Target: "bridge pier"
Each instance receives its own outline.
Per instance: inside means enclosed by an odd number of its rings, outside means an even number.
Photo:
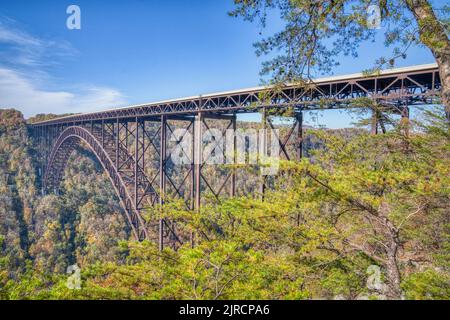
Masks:
[[[166,163],[167,151],[166,153],[167,145],[167,124],[166,115],[161,115],[160,144],[160,197],[159,195],[161,209],[160,207],[161,212],[164,205],[166,193]],[[164,218],[160,216],[159,225],[159,248],[161,252],[164,247]],[[160,213],[163,214],[163,212]]]
[[[232,117],[232,128],[234,133],[233,138],[233,164],[236,165],[237,161],[237,139],[236,135],[237,125],[237,117],[235,113],[234,113]],[[235,198],[236,194],[236,169],[234,166],[232,169],[231,177],[230,196]]]
[[[300,161],[303,157],[303,110],[302,112],[301,110],[296,113],[297,129],[296,146],[297,144],[297,160]]]
[[[198,112],[195,121],[195,128],[194,133],[195,147],[194,145],[195,153],[195,159],[194,157],[195,168],[194,172],[195,178],[195,184],[194,182],[195,190],[195,208],[198,212],[200,210],[201,200],[201,170],[203,161],[202,156],[202,143],[203,145],[202,138],[203,116],[202,112]]]
[[[262,150],[261,150],[263,155],[267,155],[267,130],[269,121],[267,111],[268,110],[264,107],[262,110],[262,128],[264,131],[264,133],[262,137],[262,141],[260,141],[260,143]],[[261,200],[264,201],[264,195],[266,191],[267,176],[263,175],[261,179],[262,179],[260,188],[260,192]]]

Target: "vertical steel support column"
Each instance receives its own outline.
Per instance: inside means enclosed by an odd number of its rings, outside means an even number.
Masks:
[[[191,148],[190,153],[191,161],[191,165],[190,184],[191,182],[190,197],[191,201],[190,205],[190,209],[193,210],[195,209],[195,184],[196,160],[195,162],[196,156],[196,134],[195,136],[196,130],[196,122],[195,118],[191,121],[193,121],[192,126]]]
[[[44,170],[47,163],[47,144],[45,132],[45,128],[43,125],[40,130],[41,140],[40,138],[41,143],[41,147],[43,147],[43,156],[44,158],[43,165]]]
[[[46,187],[44,184],[44,179],[46,171],[47,163],[47,149],[46,142],[44,138],[44,127],[40,125],[39,130],[39,142],[42,149],[43,155],[41,152],[41,154],[43,158],[41,164],[41,190],[42,196],[46,196]]]
[[[48,161],[48,152],[47,152],[49,144],[49,136],[48,127],[46,126],[44,127],[43,128],[43,139],[44,153],[45,163],[49,162]]]
[[[196,152],[195,159],[195,208],[197,211],[200,209],[201,201],[201,180],[202,156],[202,130],[203,120],[202,113],[199,111],[196,119],[194,135],[195,137],[195,154]]]
[[[264,157],[267,153],[267,112],[266,108],[263,108],[262,123],[262,127],[264,131],[263,138],[260,142],[263,145],[261,146]],[[264,200],[264,195],[266,187],[266,176],[262,176],[261,191],[260,189],[261,196],[261,200]]]
[[[128,122],[126,119],[124,127],[125,129],[125,148],[128,154],[129,146],[129,131]]]
[[[301,109],[300,112],[296,113],[296,119],[298,127],[297,130],[297,160],[299,161],[302,159],[303,155],[303,112]]]
[[[146,134],[147,136],[146,129],[146,123],[144,119],[141,123],[142,127],[142,153],[141,158],[142,164],[141,166],[144,170],[145,173],[146,162],[145,162],[146,140]]]
[[[105,130],[104,127],[104,121],[102,118],[101,125],[101,141],[103,149],[105,145],[104,141],[105,143],[104,130]]]
[[[236,135],[237,123],[237,117],[235,113],[234,112],[232,120],[233,138],[233,164],[235,167],[237,160],[237,139]],[[235,197],[236,193],[236,169],[234,166],[232,170],[231,181],[231,186],[230,193],[231,197]]]
[[[116,168],[119,172],[119,149],[120,131],[120,125],[118,117],[116,120],[117,131],[116,132],[115,150],[115,156]]]
[[[167,145],[167,123],[166,125],[167,120],[165,115],[161,115],[161,126],[160,135],[161,133],[160,142],[160,200],[160,206],[161,206],[160,210],[164,210],[163,209],[166,193],[166,159],[167,153],[166,149]],[[162,215],[159,220],[159,249],[161,252],[164,248],[164,221]]]
[[[135,122],[136,127],[135,130],[135,147],[134,168],[134,192],[135,208],[139,207],[138,206],[138,167],[139,147],[139,121],[138,117],[136,117]]]
[[[300,111],[296,113],[297,129],[297,142],[296,140],[297,151],[296,155],[297,161],[301,161],[303,157],[303,112],[301,109]],[[297,214],[297,217],[296,221],[298,227],[300,224],[300,214]]]
[[[45,166],[47,171],[48,167],[48,163],[50,159],[51,147],[51,142],[50,142],[54,137],[53,138],[53,133],[54,127],[52,126],[45,126],[44,129],[43,133],[45,138],[45,154],[46,164]]]
[[[196,202],[195,192],[196,178],[196,160],[195,162],[196,156],[196,122],[195,117],[192,121],[192,131],[191,148],[190,153],[191,161],[190,188],[191,186],[190,193],[190,208],[191,210],[195,210]],[[195,236],[193,231],[191,231],[190,234],[190,239],[191,247],[193,248],[195,244]]]

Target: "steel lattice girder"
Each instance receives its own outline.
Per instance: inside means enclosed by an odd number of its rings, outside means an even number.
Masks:
[[[289,85],[275,89],[259,88],[207,95],[116,109],[99,112],[75,115],[36,123],[32,126],[45,126],[66,123],[73,124],[91,121],[141,118],[164,115],[195,115],[198,111],[219,113],[234,112],[242,113],[249,112],[254,112],[262,107],[275,108],[296,107],[305,110],[316,110],[346,108],[351,107],[351,103],[355,98],[365,97],[379,101],[385,104],[397,105],[407,101],[408,105],[423,104],[430,104],[438,97],[441,85],[437,65],[427,65],[403,69],[386,71],[374,76],[354,75],[319,80],[302,86]]]

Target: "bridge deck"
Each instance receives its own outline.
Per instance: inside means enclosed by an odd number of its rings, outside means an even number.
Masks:
[[[192,115],[200,111],[218,113],[238,113],[253,112],[260,107],[286,107],[290,106],[305,110],[331,109],[351,107],[351,102],[358,98],[366,97],[387,104],[406,104],[410,105],[432,103],[434,98],[438,96],[440,87],[438,68],[436,64],[427,64],[409,67],[397,68],[382,71],[375,75],[368,76],[360,73],[332,77],[320,78],[304,84],[290,84],[281,88],[265,87],[258,87],[182,98],[124,107],[95,112],[78,114],[35,123],[32,126],[45,126],[57,124],[104,120],[113,120],[126,118],[147,117],[165,115],[175,115],[179,114]]]

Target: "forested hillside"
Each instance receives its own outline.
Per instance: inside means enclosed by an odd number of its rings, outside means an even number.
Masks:
[[[374,136],[363,130],[315,130],[306,136],[307,155],[302,162],[283,161],[280,177],[262,201],[259,197],[249,196],[205,204],[200,212],[187,211],[177,202],[168,204],[163,214],[182,223],[182,227],[196,235],[196,246],[186,244],[176,251],[169,248],[160,253],[155,243],[133,241],[121,208],[108,179],[98,162],[90,152],[80,147],[70,158],[60,194],[43,196],[40,189],[36,147],[32,142],[23,116],[16,110],[0,110],[0,298],[5,299],[268,299],[384,299],[388,298],[427,299],[450,299],[450,183],[450,136],[442,109],[427,113],[421,121],[406,128],[404,123],[385,134]],[[67,288],[67,267],[74,264],[81,268],[81,290]],[[40,121],[54,116],[39,115]]]
[[[117,246],[119,240],[128,240],[129,230],[122,215],[122,211],[106,176],[102,173],[102,169],[92,154],[81,148],[74,153],[69,161],[63,185],[61,196],[52,195],[42,196],[37,184],[38,174],[35,145],[33,147],[23,116],[16,110],[0,110],[0,153],[1,161],[0,202],[1,284],[2,294],[6,294],[5,290],[20,284],[20,277],[29,272],[38,272],[44,274],[64,274],[68,266],[75,263],[82,266],[99,261],[114,261],[118,251]],[[24,291],[22,298],[34,293]],[[40,120],[50,118],[53,116],[39,116]]]

